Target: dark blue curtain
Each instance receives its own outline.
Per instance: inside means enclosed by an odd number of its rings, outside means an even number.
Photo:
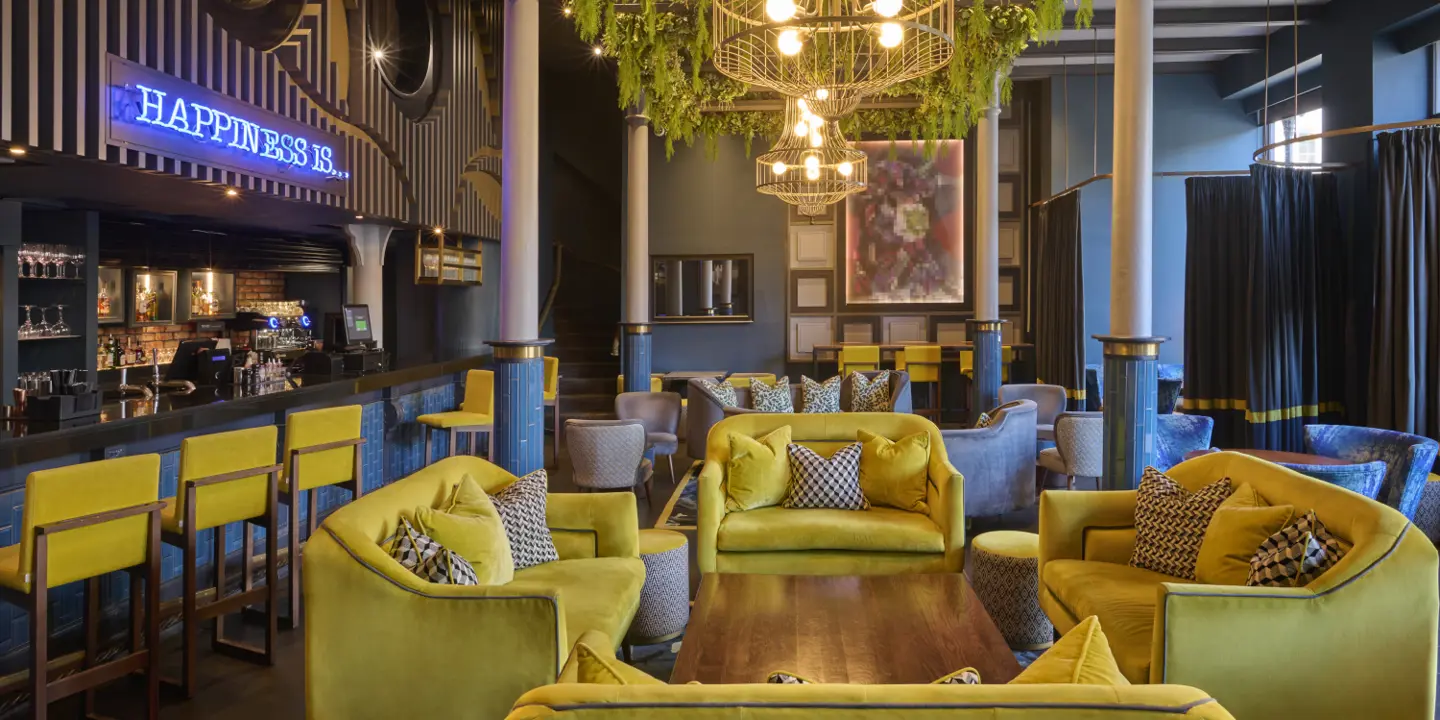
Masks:
[[[1035,226],[1038,230],[1035,325],[1036,374],[1042,382],[1066,388],[1068,410],[1083,410],[1087,399],[1084,357],[1085,332],[1083,267],[1081,249],[1079,192],[1072,192],[1055,199],[1035,211]]]
[[[1341,236],[1336,178],[1329,173],[1256,165],[1250,171],[1257,197],[1259,229],[1249,265],[1249,330],[1247,419],[1252,447],[1294,451],[1304,451],[1303,425],[1340,420],[1344,388],[1345,303],[1347,298],[1346,255]]]

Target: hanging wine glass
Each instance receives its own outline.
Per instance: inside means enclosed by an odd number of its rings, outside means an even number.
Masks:
[[[57,321],[51,327],[52,331],[55,336],[65,336],[70,334],[70,329],[63,317],[63,310],[66,306],[58,303],[55,307],[57,311]]]
[[[45,311],[47,308],[36,306],[40,310],[41,318],[40,322],[36,326],[36,331],[38,336],[43,337],[47,337],[53,335],[53,329],[46,319],[46,315]]]
[[[85,253],[78,251],[73,251],[67,254],[69,261],[74,267],[74,277],[77,279],[81,278],[81,269],[84,264],[86,256]]]
[[[20,339],[28,339],[35,336],[35,327],[31,321],[31,311],[32,305],[21,305],[24,312],[24,323],[19,327],[18,334]]]

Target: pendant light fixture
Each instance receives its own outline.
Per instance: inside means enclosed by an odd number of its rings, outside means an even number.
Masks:
[[[840,131],[837,122],[826,120],[808,109],[809,103],[801,99],[792,98],[787,101],[784,132],[773,148],[756,159],[756,189],[761,193],[774,195],[788,203],[797,206],[801,215],[813,217],[824,214],[828,206],[865,187],[867,180],[867,154],[849,146]]]

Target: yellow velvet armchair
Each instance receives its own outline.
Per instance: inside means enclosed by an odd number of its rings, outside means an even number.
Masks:
[[[495,586],[432,585],[404,569],[388,553],[384,543],[394,535],[399,518],[420,506],[439,507],[467,473],[490,493],[514,478],[485,460],[468,456],[446,458],[415,474],[367,495],[333,513],[309,542],[303,556],[304,570],[307,716],[312,719],[376,717],[453,718],[502,718],[523,692],[554,682],[578,635],[593,630],[623,638],[638,605],[645,570],[638,553],[638,521],[633,496],[626,494],[549,494],[546,515],[561,560],[517,571],[511,583]]]
[[[716,424],[709,433],[704,464],[699,478],[697,550],[700,572],[830,575],[888,574],[911,572],[960,572],[963,567],[965,537],[962,478],[948,460],[939,431],[934,424],[918,415],[891,413],[784,414],[748,413],[729,417]],[[792,440],[825,456],[854,441],[862,429],[895,441],[922,431],[930,434],[930,452],[925,514],[878,506],[865,511],[768,507],[738,512],[727,512],[725,484],[730,451],[729,436],[731,432],[758,438],[788,424],[792,429]]]
[[[1298,514],[1312,509],[1330,532],[1354,546],[1338,564],[1303,588],[1278,588],[1199,584],[1127,566],[1135,541],[1136,492],[1046,492],[1041,497],[1040,603],[1059,631],[1065,632],[1088,615],[1098,615],[1122,670],[1133,683],[1175,683],[1204,688],[1239,718],[1388,719],[1433,718],[1435,703],[1437,618],[1440,614],[1436,548],[1396,510],[1354,493],[1246,455],[1217,452],[1176,465],[1167,474],[1192,491],[1223,477],[1253,486],[1271,505],[1292,504]]]

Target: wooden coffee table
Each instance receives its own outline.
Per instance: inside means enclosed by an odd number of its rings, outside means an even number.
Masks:
[[[710,573],[704,576],[670,683],[763,683],[772,671],[785,671],[823,683],[892,684],[926,684],[967,666],[977,669],[986,684],[1004,684],[1021,672],[1018,662],[962,574],[921,574],[878,576],[795,576]]]

